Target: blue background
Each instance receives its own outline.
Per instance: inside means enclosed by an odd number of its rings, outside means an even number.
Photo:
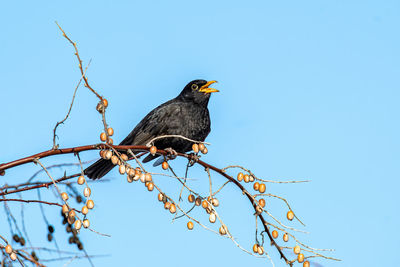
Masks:
[[[87,74],[91,85],[109,100],[108,121],[115,130],[115,142],[121,141],[144,115],[160,103],[176,96],[187,82],[195,78],[216,79],[221,92],[212,96],[209,107],[212,118],[212,131],[207,140],[212,143],[203,159],[220,167],[236,163],[248,167],[261,178],[283,180],[312,180],[307,184],[267,185],[267,191],[285,197],[305,223],[310,234],[296,234],[301,240],[313,247],[337,249],[330,255],[344,260],[340,262],[314,259],[313,266],[397,266],[399,249],[398,206],[400,132],[399,119],[400,2],[388,1],[211,1],[192,2],[186,1],[77,1],[40,3],[28,1],[0,3],[0,72],[1,163],[52,148],[52,128],[67,112],[73,92],[80,76],[72,46],[63,38],[54,22],[58,21],[71,38],[76,41],[84,64],[93,59]],[[80,236],[88,253],[108,256],[93,259],[95,266],[205,266],[270,266],[270,261],[250,256],[234,246],[232,242],[196,226],[194,231],[186,231],[186,218],[170,224],[172,217],[156,200],[156,192],[148,193],[141,184],[129,184],[115,170],[107,176],[112,182],[91,184],[96,207],[89,217],[95,230],[112,235],[109,239],[84,230]],[[64,147],[96,143],[102,128],[100,117],[95,108],[97,100],[86,88],[80,87],[69,121],[59,127],[59,144]],[[249,249],[254,242],[254,222],[249,203],[236,188],[228,186],[220,197],[221,205],[219,212],[240,244]],[[27,229],[35,246],[48,246],[45,227],[37,204],[26,204],[25,208]],[[57,208],[51,207],[45,209],[49,220],[56,228],[56,240],[63,249],[75,251],[74,247],[65,246],[67,237],[60,223],[61,219]],[[9,171],[0,181],[11,184],[24,181],[40,168],[30,164]],[[198,166],[192,173],[195,179],[190,184],[207,192],[208,180]],[[272,212],[285,222],[286,208],[277,201],[266,200]],[[77,162],[71,154],[42,160],[47,165],[63,162]],[[168,191],[180,187],[170,178],[161,177],[156,180]],[[7,220],[2,214],[0,221],[0,234],[10,239]],[[273,248],[267,248],[277,266],[285,266]],[[84,160],[96,159],[97,152],[81,153]],[[55,200],[51,190],[42,190],[43,199]],[[87,260],[74,260],[72,266],[88,266]],[[201,212],[193,214],[205,222],[208,218]],[[37,198],[36,192],[24,194],[27,199]],[[52,170],[54,177],[62,176],[63,170]],[[224,181],[223,177],[215,176],[215,185]],[[20,204],[13,206],[18,219]],[[184,162],[180,160],[176,168],[181,170]],[[69,168],[68,173],[75,173],[78,168]],[[65,263],[50,263],[51,267]]]

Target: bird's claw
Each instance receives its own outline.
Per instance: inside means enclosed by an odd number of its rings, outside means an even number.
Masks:
[[[170,147],[168,148],[167,148],[164,150],[168,152],[167,158],[170,160],[172,160],[176,158],[178,154],[175,150]]]
[[[190,153],[189,156],[190,160],[189,158],[189,167],[193,166],[200,158],[201,156],[199,154],[195,153]]]

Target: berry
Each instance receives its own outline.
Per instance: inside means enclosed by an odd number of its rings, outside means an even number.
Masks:
[[[303,267],[310,267],[310,262],[309,261],[305,261],[303,264]]]
[[[117,156],[115,155],[114,154],[111,158],[111,162],[115,165],[117,164],[119,160]]]
[[[293,250],[295,254],[299,254],[301,250],[301,249],[299,245],[296,245],[293,249]]]
[[[278,232],[275,230],[272,231],[272,236],[273,238],[277,238],[278,236]]]
[[[171,204],[169,209],[170,213],[174,214],[176,211],[176,207],[174,203]]]
[[[148,191],[153,191],[154,189],[154,183],[153,182],[149,182],[149,184],[147,186]]]
[[[195,205],[198,206],[200,206],[202,202],[200,197],[197,197],[195,201]]]
[[[114,132],[113,128],[109,127],[107,130],[108,135],[111,136],[115,133]]]
[[[87,205],[83,206],[81,210],[83,212],[81,213],[85,215],[88,214],[89,210],[87,206],[85,206]]]
[[[289,236],[286,232],[283,236],[283,238],[284,242],[288,242],[289,238]]]
[[[258,249],[259,245],[258,244],[254,244],[253,247],[253,251],[254,253],[258,253]]]
[[[187,228],[190,230],[192,230],[194,227],[194,225],[192,221],[189,221],[187,224]]]
[[[225,235],[227,233],[227,229],[225,225],[223,225],[219,228],[219,232],[221,235]]]
[[[188,196],[188,200],[191,204],[192,203],[195,201],[195,196],[191,194]]]
[[[209,217],[209,221],[212,223],[215,223],[216,219],[216,215],[213,213],[211,213]]]
[[[206,200],[203,200],[202,202],[202,206],[203,208],[207,208],[208,206],[208,204]]]
[[[244,182],[247,183],[250,181],[250,178],[248,174],[245,174],[243,178]]]
[[[100,140],[103,142],[107,140],[107,136],[103,131],[100,135]]]
[[[85,228],[89,228],[90,226],[90,221],[88,219],[84,219],[86,220],[83,220],[83,227]]]
[[[260,190],[259,189],[259,183],[257,182],[255,182],[253,186],[253,189],[256,191]]]
[[[264,208],[266,204],[265,199],[261,198],[259,201],[259,205],[263,208]]]
[[[102,102],[103,105],[106,109],[108,106],[108,100],[104,98],[103,97]]]
[[[266,191],[266,187],[264,183],[261,183],[259,186],[259,191],[260,193],[264,193]]]
[[[119,172],[121,175],[125,174],[126,170],[126,169],[125,165],[120,165],[119,168]]]
[[[155,155],[157,150],[156,146],[152,146],[152,148],[151,146],[149,152],[154,156]]]
[[[199,151],[199,145],[195,143],[192,145],[192,150],[196,153],[200,152]]]
[[[69,198],[68,194],[66,192],[62,192],[64,193],[61,193],[61,196],[64,201],[67,201]]]
[[[85,182],[85,180],[84,175],[83,177],[82,175],[78,177],[77,183],[80,185],[84,184]]]
[[[240,181],[242,181],[244,176],[242,172],[239,172],[237,176],[237,180]]]
[[[10,244],[6,245],[5,250],[5,251],[7,254],[11,254],[13,250],[12,251],[12,247]]]
[[[86,187],[83,192],[83,193],[85,197],[89,197],[91,194],[91,189],[88,187]]]
[[[164,195],[161,193],[158,194],[158,199],[160,202],[164,200],[163,199]]]
[[[292,212],[291,210],[287,212],[287,219],[291,221],[292,219],[293,221],[294,215],[293,210]]]
[[[304,261],[304,254],[300,253],[299,253],[297,257],[298,262],[301,263]]]
[[[201,152],[205,149],[205,145],[202,143],[201,142],[198,146],[198,147]]]
[[[218,207],[219,205],[219,200],[217,198],[213,198],[211,201],[211,203],[214,207]]]
[[[164,161],[162,164],[162,169],[166,170],[170,167],[169,166],[168,162]]]
[[[93,200],[88,200],[86,204],[87,208],[89,209],[93,209],[94,208],[94,204]]]
[[[81,229],[82,223],[82,221],[80,220],[76,220],[74,224],[76,230],[77,230]]]

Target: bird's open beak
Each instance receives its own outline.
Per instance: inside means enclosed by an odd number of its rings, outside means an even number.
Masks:
[[[206,94],[210,93],[219,92],[219,90],[213,88],[209,88],[210,85],[214,83],[217,83],[217,81],[213,80],[211,81],[209,81],[199,89],[199,92],[208,93]]]

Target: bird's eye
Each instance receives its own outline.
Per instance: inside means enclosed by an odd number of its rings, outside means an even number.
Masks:
[[[198,85],[196,84],[192,84],[191,88],[194,90],[197,90],[198,89]]]

